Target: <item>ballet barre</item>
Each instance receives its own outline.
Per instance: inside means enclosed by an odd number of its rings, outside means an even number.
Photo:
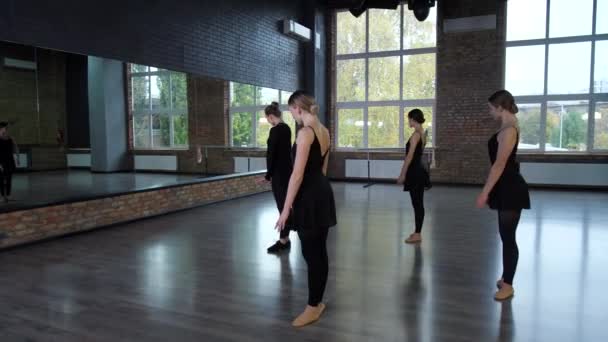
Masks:
[[[335,152],[340,153],[366,153],[366,184],[363,185],[363,188],[368,188],[378,183],[380,179],[385,180],[392,179],[397,180],[399,170],[393,177],[384,178],[372,177],[372,164],[374,160],[381,161],[399,162],[400,168],[404,160],[404,148],[360,148],[358,149],[341,149]],[[435,150],[437,147],[430,147],[424,149],[423,155],[430,169],[435,168]],[[374,154],[385,155],[394,155],[388,159],[374,159]],[[399,158],[394,157],[395,154],[400,154]],[[360,159],[359,157],[354,159]],[[346,169],[345,174],[346,176]]]

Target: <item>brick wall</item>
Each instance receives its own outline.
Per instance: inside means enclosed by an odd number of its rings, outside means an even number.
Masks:
[[[0,249],[7,247],[73,233],[85,231],[101,227],[167,213],[215,202],[244,196],[267,191],[269,185],[259,185],[254,182],[258,175],[248,175],[246,176],[237,176],[227,179],[195,184],[176,186],[166,188],[72,203],[0,214]]]
[[[278,0],[228,0],[224,1],[184,0],[177,2],[170,0],[133,0],[129,1],[109,0],[101,2],[58,0],[54,1],[30,0],[0,2],[0,40],[10,41],[87,55],[97,56],[180,71],[274,88],[291,90],[303,86],[303,44],[281,33],[280,21],[289,17],[304,22],[302,7],[311,3],[303,0],[288,1]]]
[[[228,109],[225,101],[228,91],[228,82],[207,77],[203,77],[188,75],[189,145],[189,151],[177,152],[178,158],[178,171],[183,172],[201,172],[203,167],[202,163],[198,163],[197,158],[197,150],[199,147],[212,145],[219,146],[225,146],[228,142]],[[213,162],[213,165],[219,167],[218,162],[226,163],[223,161]],[[232,164],[229,165],[232,171]],[[217,152],[212,155],[216,156]]]
[[[504,2],[488,2],[476,0],[474,5],[468,0],[460,0],[461,6],[445,5],[439,9],[444,18],[455,18],[493,14],[497,16],[497,29],[462,33],[443,33],[442,20],[438,20],[436,114],[435,121],[436,161],[437,167],[432,174],[435,181],[480,184],[484,182],[490,166],[487,153],[487,141],[498,127],[498,123],[492,120],[487,109],[487,98],[495,91],[503,87],[504,45]]]

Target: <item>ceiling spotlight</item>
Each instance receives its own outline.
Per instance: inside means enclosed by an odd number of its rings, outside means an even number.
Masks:
[[[398,0],[355,0],[349,9],[349,10],[355,17],[359,17],[362,14],[369,9],[391,9],[395,10],[399,7],[400,1]]]
[[[435,0],[408,0],[408,9],[413,11],[414,15],[418,21],[425,21],[428,16],[430,12],[430,7],[435,7]]]
[[[367,10],[367,2],[366,0],[362,0],[357,5],[350,8],[349,9],[350,12],[353,16],[358,17],[362,14]]]

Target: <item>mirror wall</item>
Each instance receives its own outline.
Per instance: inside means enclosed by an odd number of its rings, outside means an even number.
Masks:
[[[263,170],[265,166],[265,141],[270,127],[263,115],[264,107],[274,101],[280,102],[287,122],[295,129],[286,105],[290,91],[248,85],[149,66],[4,42],[0,42],[0,121],[8,124],[3,140],[9,147],[11,139],[15,149],[4,149],[4,161],[16,156],[15,169],[5,171],[4,184],[6,201],[0,201],[0,213],[23,208],[192,181],[207,177]],[[11,182],[9,195],[8,178]]]

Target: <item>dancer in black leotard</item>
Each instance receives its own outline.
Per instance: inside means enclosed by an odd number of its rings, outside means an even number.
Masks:
[[[308,304],[303,312],[293,322],[294,326],[299,327],[309,324],[319,319],[325,307],[322,301],[328,275],[328,257],[326,243],[329,228],[336,225],[336,212],[333,192],[326,174],[328,163],[330,140],[329,132],[320,122],[317,115],[318,107],[313,98],[301,91],[297,91],[288,99],[289,108],[296,122],[304,126],[299,130],[294,148],[294,165],[283,210],[277,224],[278,229],[283,229],[290,214],[289,208],[293,208],[293,224],[298,233],[301,243],[302,253],[308,267]]]
[[[267,153],[266,157],[267,165],[267,172],[264,179],[271,182],[272,190],[279,213],[282,212],[287,192],[289,180],[292,171],[291,148],[291,131],[288,125],[283,122],[282,117],[282,113],[277,102],[271,102],[273,103],[265,108],[265,113],[267,121],[272,125],[267,142]],[[291,222],[288,222],[283,230],[280,231],[280,239],[266,250],[270,253],[277,253],[289,249],[291,245],[289,238],[289,234],[291,227]]]
[[[17,156],[18,150],[17,146],[13,139],[8,134],[8,122],[0,122],[0,192],[3,198],[4,202],[8,202],[11,194],[12,182],[12,175],[18,164],[18,160]]]
[[[409,139],[406,145],[406,155],[397,184],[404,184],[404,191],[409,191],[411,200],[415,215],[415,232],[410,235],[405,241],[407,243],[416,243],[421,241],[421,231],[425,213],[423,200],[425,189],[429,189],[431,186],[429,174],[422,164],[422,157],[424,148],[426,144],[426,136],[423,130],[422,125],[425,121],[423,113],[420,109],[413,109],[408,114],[409,122],[409,126],[415,130]]]
[[[522,209],[530,209],[530,202],[528,186],[520,173],[519,164],[516,159],[517,147],[519,140],[518,120],[514,115],[519,111],[512,95],[507,90],[501,90],[490,96],[488,105],[492,116],[496,119],[501,121],[501,129],[492,136],[488,142],[489,154],[492,165],[488,178],[482,191],[477,199],[477,206],[481,208],[488,204],[490,208],[498,211],[499,231],[503,246],[502,258],[503,262],[503,275],[497,282],[498,290],[495,295],[496,300],[506,300],[514,295],[513,282],[519,255],[518,247],[516,241],[516,230],[520,217]]]

